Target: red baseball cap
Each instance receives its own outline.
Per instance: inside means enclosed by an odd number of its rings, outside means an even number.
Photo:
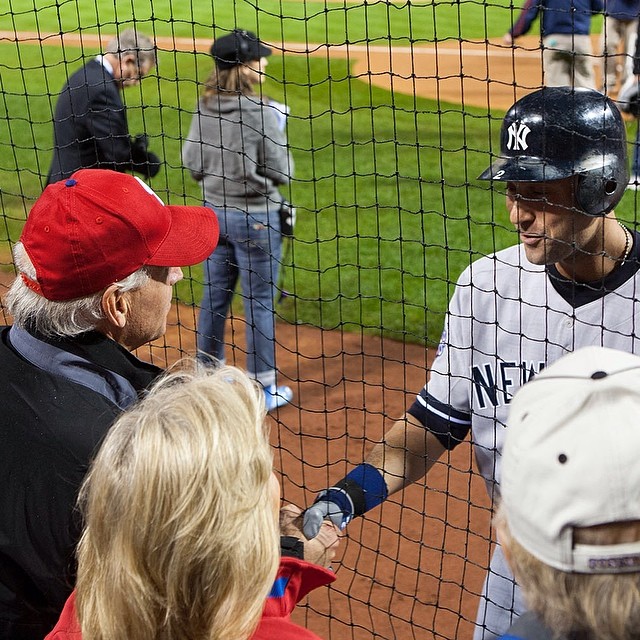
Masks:
[[[218,221],[213,210],[207,207],[165,205],[147,184],[133,175],[102,169],[81,169],[69,178],[47,186],[32,208],[22,231],[21,241],[36,270],[37,283],[24,278],[28,286],[50,300],[57,301],[69,300],[93,294],[130,275],[143,266],[179,267],[197,264],[210,255],[217,245],[219,233]]]

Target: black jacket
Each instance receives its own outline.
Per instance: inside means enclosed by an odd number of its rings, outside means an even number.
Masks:
[[[13,347],[8,327],[0,330],[0,487],[0,639],[5,640],[40,640],[53,628],[73,586],[75,575],[74,550],[80,530],[75,504],[78,490],[97,447],[122,409],[103,395],[62,375],[47,372],[25,360]],[[103,379],[116,374],[132,385],[134,395],[147,387],[162,370],[139,360],[115,342],[97,333],[88,333],[74,340],[49,343],[65,352],[89,361],[88,367]]]
[[[160,169],[160,159],[148,150],[146,136],[130,137],[125,109],[119,88],[113,77],[98,60],[93,59],[71,76],[59,95],[54,114],[54,147],[52,161],[47,180],[47,184],[67,178],[79,168],[101,168],[119,171],[136,171],[147,177],[154,176]]]

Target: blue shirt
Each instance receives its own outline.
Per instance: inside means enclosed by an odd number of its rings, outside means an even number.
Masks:
[[[553,34],[566,34],[589,35],[592,14],[602,12],[604,8],[604,0],[525,0],[523,7],[510,32],[513,38],[526,34],[530,29],[535,20],[541,12],[541,37]]]
[[[618,20],[630,21],[638,18],[640,13],[640,0],[605,0],[605,14],[610,17],[614,18]]]

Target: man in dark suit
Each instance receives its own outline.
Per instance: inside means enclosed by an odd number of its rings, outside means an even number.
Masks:
[[[54,117],[54,149],[52,162],[47,179],[47,185],[69,177],[77,170],[83,168],[104,168],[123,172],[130,171],[138,172],[147,178],[158,174],[162,161],[147,148],[148,140],[146,134],[130,137],[121,91],[127,86],[135,85],[152,70],[156,63],[156,51],[154,43],[147,37],[131,29],[122,32],[110,41],[104,54],[96,57],[71,76],[58,97]]]

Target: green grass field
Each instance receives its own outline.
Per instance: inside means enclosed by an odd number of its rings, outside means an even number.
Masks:
[[[290,105],[289,134],[297,172],[289,195],[298,208],[296,235],[285,271],[284,288],[293,294],[278,308],[286,320],[326,327],[358,328],[412,341],[438,341],[443,314],[457,276],[470,260],[514,242],[501,197],[474,179],[489,161],[489,140],[496,144],[500,115],[459,107],[378,89],[353,76],[347,60],[294,54],[271,59],[265,93]],[[257,30],[266,41],[405,44],[452,38],[479,39],[500,36],[508,26],[511,13],[505,0],[490,5],[466,1],[455,3],[344,3],[270,1],[226,3],[173,3],[165,1],[64,1],[54,5],[40,1],[10,0],[10,11],[0,12],[3,24],[19,31],[115,33],[115,24],[135,24],[140,30],[162,36],[212,38],[214,23],[221,33],[237,24]],[[52,142],[51,115],[57,93],[67,76],[98,50],[0,41],[0,200],[3,213],[0,242],[15,240],[48,168]],[[151,184],[164,199],[174,203],[200,201],[200,189],[181,168],[180,150],[199,91],[198,82],[206,78],[212,62],[207,55],[162,50],[157,73],[125,93],[131,132],[146,131],[167,165]],[[198,266],[177,290],[180,298],[189,304],[200,300],[201,270]],[[634,218],[635,205],[631,200],[621,206],[622,218]]]
[[[227,2],[172,2],[168,0],[59,0],[54,4],[49,0],[9,0],[9,9],[0,11],[3,24],[20,31],[65,32],[84,30],[113,32],[116,24],[132,26],[161,35],[174,35],[178,37],[213,37],[215,29],[227,30],[239,25],[258,32],[262,39],[274,41],[344,43],[360,42],[406,44],[410,39],[417,42],[450,38],[481,39],[491,34],[502,35],[509,21],[509,0],[498,0],[490,4],[465,0],[459,2],[355,1],[336,1],[266,0]]]

